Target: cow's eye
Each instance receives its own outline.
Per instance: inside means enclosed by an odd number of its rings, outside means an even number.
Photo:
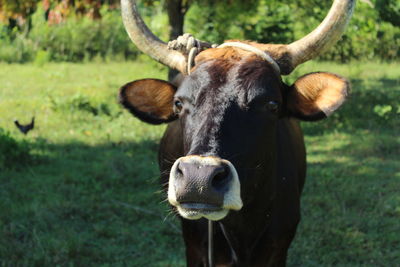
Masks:
[[[278,113],[279,109],[279,103],[275,101],[269,101],[266,106],[268,110],[272,112],[273,113]]]
[[[175,113],[179,114],[181,112],[183,105],[181,101],[179,100],[175,100],[174,103],[174,109]]]

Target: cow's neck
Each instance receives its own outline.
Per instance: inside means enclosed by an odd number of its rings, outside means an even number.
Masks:
[[[254,253],[260,245],[260,240],[265,239],[271,222],[272,214],[272,209],[274,198],[273,194],[275,185],[274,183],[269,183],[264,185],[264,194],[259,194],[257,198],[252,201],[251,204],[245,205],[243,209],[239,212],[232,212],[232,214],[218,224],[231,247],[234,261],[238,263],[241,266],[246,266],[251,263],[248,261],[254,258]],[[274,175],[275,171],[271,165],[267,173]],[[266,181],[273,177],[266,177]]]

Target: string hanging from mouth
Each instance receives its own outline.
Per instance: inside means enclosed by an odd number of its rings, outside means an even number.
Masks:
[[[213,237],[214,231],[213,226],[214,228],[213,222],[212,220],[208,220],[208,262],[210,267],[214,267],[214,242]]]

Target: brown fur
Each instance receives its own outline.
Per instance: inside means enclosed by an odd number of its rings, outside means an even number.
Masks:
[[[176,88],[170,84],[164,81],[153,79],[143,79],[145,80],[140,80],[126,84],[121,90],[121,94],[124,102],[131,107],[141,112],[149,114],[153,117],[156,117],[162,120],[167,120],[174,114],[173,107],[173,100]]]
[[[281,74],[289,74],[293,69],[291,58],[286,45],[276,44],[260,44],[255,42],[234,40],[229,40],[226,42],[239,42],[251,45],[259,49],[268,53],[278,64],[281,70]],[[210,60],[215,59],[224,59],[228,60],[239,61],[254,53],[233,47],[226,47],[224,48],[213,48],[205,50],[198,55],[195,60],[197,66],[201,62]]]
[[[327,116],[329,115],[340,106],[348,95],[349,85],[347,81],[337,75],[330,73],[311,73],[299,78],[292,87],[288,95],[288,109],[307,116],[311,116],[322,111]]]

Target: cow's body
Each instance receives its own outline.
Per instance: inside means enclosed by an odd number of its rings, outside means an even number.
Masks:
[[[184,78],[179,86],[158,79],[146,79],[134,81],[123,86],[120,92],[120,103],[139,119],[150,124],[170,123],[161,142],[159,157],[162,182],[172,207],[182,219],[183,236],[185,241],[188,267],[207,266],[207,220],[215,221],[214,248],[216,266],[285,266],[286,254],[300,220],[300,198],[306,175],[306,157],[302,131],[297,120],[314,121],[324,119],[340,107],[348,96],[349,84],[345,79],[332,73],[316,72],[302,76],[291,85],[285,85],[281,76],[290,73],[299,65],[317,56],[339,39],[346,26],[354,8],[355,0],[335,0],[327,17],[314,31],[301,39],[290,44],[263,44],[245,41],[228,41],[217,48],[187,35],[182,36],[167,45],[155,37],[145,25],[139,14],[134,0],[121,0],[121,8],[125,26],[129,35],[138,48],[160,62],[181,72]]]
[[[218,223],[215,230],[215,250],[217,266],[284,266],[287,250],[294,236],[300,217],[300,196],[304,182],[306,169],[305,158],[305,151],[302,132],[297,119],[285,119],[279,121],[276,133],[278,140],[276,155],[277,159],[270,173],[276,173],[276,175],[266,176],[265,180],[272,180],[276,183],[270,188],[256,190],[257,198],[252,205],[246,206],[239,212],[232,212],[229,216]],[[183,235],[185,243],[188,266],[207,266],[207,223],[205,219],[194,221],[182,219]],[[162,176],[162,184],[168,184],[169,170],[176,159],[184,155],[183,150],[183,141],[179,122],[173,122],[168,127],[161,141],[159,153],[159,163]]]
[[[192,74],[184,78],[181,85],[176,87],[164,81],[147,79],[133,82],[123,86],[121,93],[122,103],[135,115],[147,122],[157,123],[161,120],[170,123],[161,141],[159,153],[159,162],[162,182],[170,203],[182,218],[183,237],[185,241],[188,267],[207,266],[207,219],[215,221],[215,256],[216,266],[285,266],[287,251],[296,231],[300,218],[300,198],[306,175],[306,157],[303,135],[297,118],[308,120],[318,120],[326,117],[324,110],[334,110],[342,103],[347,93],[348,83],[339,76],[328,73],[314,73],[303,76],[292,86],[287,86],[271,65],[253,53],[229,47],[208,52],[204,52]]]
[[[189,87],[194,114],[182,118],[170,123],[161,141],[159,156],[159,162],[163,185],[168,185],[172,166],[176,159],[190,155],[210,156],[229,159],[238,172],[242,189],[243,208],[239,211],[232,211],[223,219],[216,224],[215,241],[216,264],[223,266],[284,266],[286,259],[286,253],[295,233],[300,217],[300,196],[305,179],[306,165],[303,136],[298,120],[285,116],[252,120],[253,116],[261,116],[254,107],[253,100],[262,97],[281,100],[285,86],[267,63],[248,53],[234,49],[226,49],[226,54],[231,56],[218,61],[204,59],[204,63],[200,63],[191,78],[186,79],[175,95],[186,96]],[[186,248],[188,266],[207,266],[207,221],[203,219],[195,221],[182,219],[183,232]],[[219,113],[224,115],[216,124],[214,117],[219,117]]]

